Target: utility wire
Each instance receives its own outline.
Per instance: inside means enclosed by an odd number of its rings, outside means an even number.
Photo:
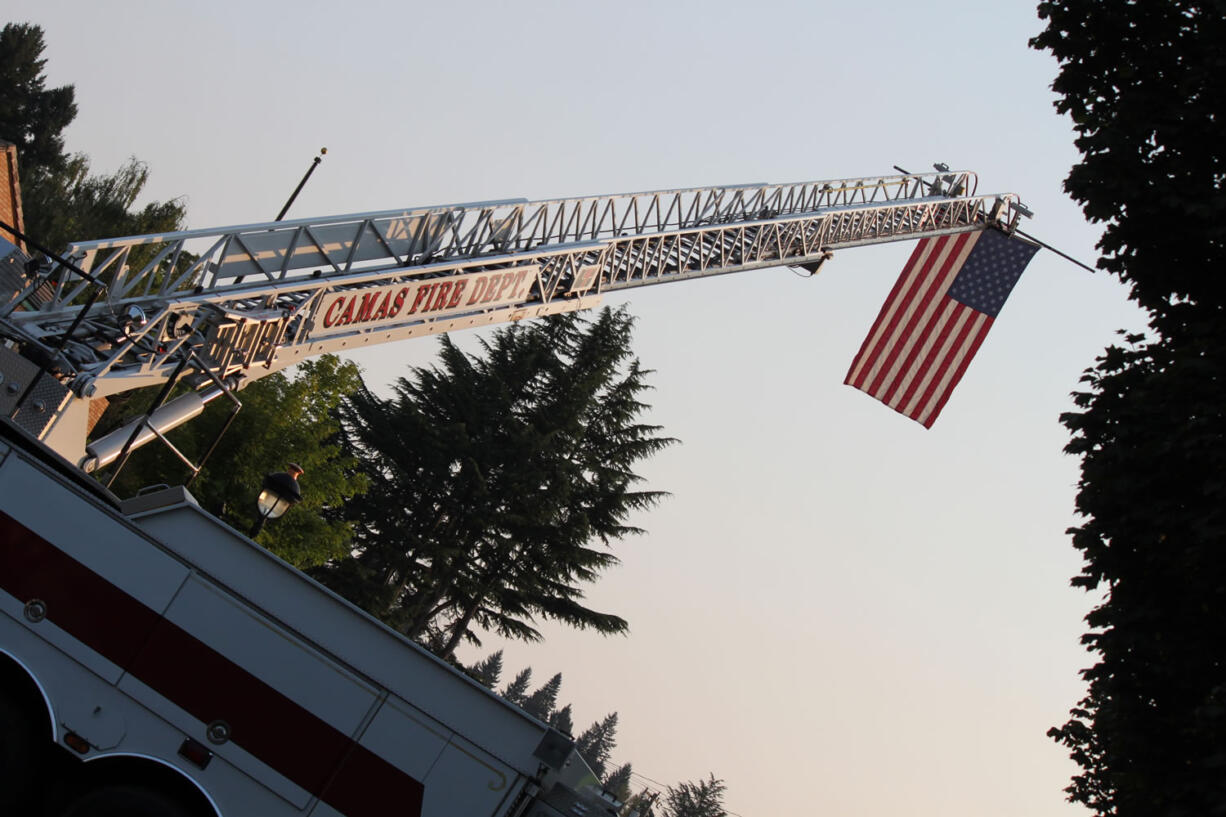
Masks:
[[[1014,232],[1020,236],[1037,244],[1041,247],[1048,250],[1073,263],[1091,272],[1096,272],[1096,269],[1058,249],[1046,242],[1027,232],[1018,229]],[[910,172],[894,164],[894,169],[907,175],[912,175]],[[920,182],[928,187],[928,182]]]

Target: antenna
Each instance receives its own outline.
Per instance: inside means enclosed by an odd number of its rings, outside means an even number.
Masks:
[[[315,156],[312,163],[274,221],[281,221],[297,197],[316,168],[322,160],[322,158],[327,152],[327,147],[320,148],[319,155]]]

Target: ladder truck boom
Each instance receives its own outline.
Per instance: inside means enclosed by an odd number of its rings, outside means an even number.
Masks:
[[[603,294],[642,286],[783,265],[815,270],[838,249],[976,230],[992,225],[1011,231],[1024,211],[1014,194],[979,195],[974,172],[939,170],[933,173],[783,184],[755,184],[537,201],[517,199],[399,210],[75,243],[67,251],[77,270],[58,262],[27,276],[0,307],[0,334],[34,360],[51,363],[57,375],[39,384],[41,412],[19,407],[14,417],[26,430],[87,470],[107,465],[133,437],[127,429],[85,451],[90,400],[165,382],[181,370],[201,391],[165,408],[150,424],[162,431],[198,413],[208,399],[313,356],[413,337],[593,307]],[[1,349],[9,378],[31,379],[15,353]],[[90,290],[100,284],[106,292],[87,303]]]

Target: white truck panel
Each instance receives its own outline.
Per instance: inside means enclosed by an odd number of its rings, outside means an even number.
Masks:
[[[313,644],[360,671],[379,687],[386,688],[433,721],[441,723],[494,755],[509,760],[521,775],[534,776],[540,762],[533,756],[541,735],[548,727],[460,673],[414,643],[372,619],[368,614],[321,586],[202,510],[180,489],[170,489],[167,498],[171,504],[130,513],[131,519],[212,578],[225,576],[225,588],[259,607],[260,613],[274,619]],[[145,504],[157,503],[158,497],[144,497]]]
[[[123,757],[147,758],[177,771],[212,803],[221,817],[279,817],[300,814],[300,810],[272,792],[258,780],[215,756],[204,771],[195,767],[175,752],[187,733],[181,712],[178,725],[161,717],[148,706],[111,685],[41,637],[41,627],[48,622],[24,626],[20,620],[0,614],[0,650],[34,673],[53,711],[50,725],[58,742],[69,731],[86,738],[97,751],[82,759],[87,763]]]
[[[384,757],[394,758],[397,766],[425,783],[423,815],[445,817],[450,814],[494,814],[501,803],[519,792],[526,779],[506,764],[454,733],[444,732],[426,722],[404,702],[390,699],[380,710],[359,741]]]
[[[516,794],[523,785],[522,779],[517,780],[512,771],[481,750],[457,737],[446,748],[426,779],[425,799],[423,813],[429,817],[445,817],[456,814],[499,814],[500,806]]]
[[[224,817],[278,817],[282,815],[444,817],[507,817],[516,816],[552,774],[574,760],[570,741],[328,591],[201,510],[182,488],[160,497],[139,497],[119,513],[100,492],[7,427],[0,449],[0,490],[7,501],[0,513],[0,649],[27,670],[46,695],[57,741],[75,743],[86,763],[117,757],[140,758],[177,771]],[[213,754],[202,767],[179,754],[193,741]]]
[[[346,735],[356,734],[362,722],[372,714],[381,691],[303,642],[298,638],[194,574],[186,583],[167,611],[166,618],[239,665],[265,683],[284,692],[287,697]]]
[[[419,780],[426,779],[454,733],[437,723],[425,717],[403,702],[393,698],[385,702],[363,733],[360,742],[382,756],[392,758],[397,767]]]
[[[219,762],[229,766],[241,774],[247,780],[258,783],[266,792],[279,798],[279,809],[288,813],[296,813],[307,806],[313,797],[312,793],[288,779],[280,772],[243,748],[241,744],[232,741],[222,746],[206,744],[215,756],[206,771],[211,772]],[[128,674],[121,681],[118,687],[121,691],[164,721],[175,726],[180,734],[192,737],[203,743],[207,740],[205,736],[207,725],[151,687]]]
[[[63,491],[48,475],[32,468],[16,469],[7,457],[0,469],[0,493],[4,498],[5,511],[16,520],[92,571],[123,588],[125,592],[158,613],[165,609],[189,572],[188,568],[179,560],[151,545],[100,504],[76,501],[66,508],[62,503]]]
[[[42,636],[112,683],[119,679],[121,662],[139,648],[141,638],[137,628],[147,626],[155,616],[139,616],[141,605],[155,614],[165,609],[190,572],[181,562],[152,545],[98,505],[71,494],[71,508],[63,507],[64,489],[41,471],[10,455],[0,465],[0,491],[6,509],[0,518],[14,538],[9,557],[25,566],[20,580],[26,597],[14,599],[20,606],[37,599],[48,613],[39,630]],[[95,636],[106,645],[82,648],[81,639]],[[115,598],[131,599],[117,608]],[[64,631],[65,621],[74,634]]]

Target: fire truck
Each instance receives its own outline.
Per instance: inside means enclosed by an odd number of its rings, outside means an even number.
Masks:
[[[787,184],[757,184],[538,201],[515,199],[268,223],[74,243],[59,257],[36,259],[12,242],[0,246],[0,571],[0,814],[54,817],[374,817],[546,817],[617,814],[620,807],[574,749],[574,742],[299,572],[199,507],[188,488],[162,486],[121,501],[97,478],[141,445],[157,440],[219,398],[237,407],[245,384],[311,357],[426,335],[591,308],[608,292],[784,265],[815,273],[836,249],[990,229],[1012,232],[1026,211],[1014,194],[979,195],[975,173],[938,167],[937,172]],[[93,440],[90,429],[110,396],[153,385],[163,388],[148,414]]]

